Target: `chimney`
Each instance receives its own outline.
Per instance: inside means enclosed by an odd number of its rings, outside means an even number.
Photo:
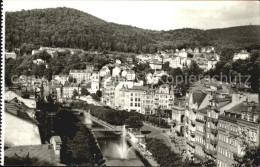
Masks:
[[[50,140],[50,142],[53,146],[54,151],[55,155],[55,161],[58,163],[60,163],[60,151],[62,142],[60,136],[52,136]]]

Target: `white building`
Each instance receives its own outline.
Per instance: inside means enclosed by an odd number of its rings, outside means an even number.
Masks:
[[[249,53],[245,50],[241,50],[241,52],[237,53],[234,54],[233,61],[240,60],[238,59],[244,60],[248,58],[249,58]]]
[[[43,60],[41,59],[35,59],[37,60],[33,60],[33,63],[37,65],[43,64],[47,63]]]
[[[135,72],[136,71],[131,70],[127,70],[126,78],[128,81],[132,81],[135,80],[135,75],[136,77]]]
[[[112,76],[114,77],[118,76],[119,78],[121,70],[120,67],[116,66],[115,66],[112,71]]]
[[[63,85],[64,85],[66,81],[69,82],[69,76],[67,75],[54,75],[52,78],[53,81],[57,83],[59,83]]]
[[[161,70],[162,69],[162,65],[163,63],[162,62],[157,60],[158,59],[154,59],[150,61],[149,60],[149,65],[151,69],[155,69],[156,71],[156,69]]]
[[[183,57],[185,54],[182,54],[182,56],[178,56],[173,58],[172,59],[169,64],[170,67],[173,68],[179,68],[183,69],[183,67],[189,67],[191,63],[192,59],[193,58]]]
[[[100,77],[102,77],[110,75],[110,70],[107,66],[103,66],[100,71]]]
[[[121,64],[121,61],[117,59],[116,59],[115,63],[119,65]]]
[[[13,58],[11,59],[16,59],[17,55],[13,52],[5,52],[5,57],[6,59]]]

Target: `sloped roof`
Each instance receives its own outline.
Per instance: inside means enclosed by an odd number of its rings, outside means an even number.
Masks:
[[[29,157],[32,159],[36,159],[35,160],[33,164],[34,166],[47,165],[45,164],[54,165],[56,164],[55,157],[54,149],[53,149],[52,145],[46,144],[43,145],[39,145],[21,146],[17,146],[9,148],[4,151],[4,156],[7,157],[12,158],[10,157],[15,157],[16,155],[20,157],[26,157],[29,153]]]
[[[20,104],[18,104],[14,102],[5,102],[5,112],[6,112],[15,116],[21,119],[29,122],[34,124],[38,124],[38,122],[34,119],[33,119],[27,114],[26,109],[25,107]]]
[[[248,111],[249,106],[252,105],[253,105],[253,108],[251,112],[258,112],[259,114],[259,110],[258,107],[259,109],[259,104],[249,103],[251,102],[246,103],[242,102],[236,105],[227,111],[229,112],[239,114],[243,111]]]
[[[5,94],[5,100],[10,101],[15,98],[21,102],[23,102],[23,104],[30,108],[36,108],[36,101],[31,99],[25,99],[15,93],[16,92],[10,91],[6,91]]]
[[[198,105],[199,106],[200,106],[207,94],[201,91],[195,91],[193,94],[193,103],[197,103]]]

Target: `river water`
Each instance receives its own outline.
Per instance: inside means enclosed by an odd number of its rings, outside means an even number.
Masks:
[[[119,154],[117,150],[117,146],[120,144],[121,138],[120,136],[108,131],[95,131],[94,133],[97,140],[101,149],[101,151],[103,155],[106,160],[106,165],[109,166],[144,166],[144,164],[136,154],[134,150],[132,149],[129,150],[128,154],[127,159],[121,159]],[[104,127],[94,122],[93,121],[92,125],[88,125],[89,128],[96,129],[94,128],[99,129],[104,128]]]

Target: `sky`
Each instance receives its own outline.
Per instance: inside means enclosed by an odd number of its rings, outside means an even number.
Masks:
[[[44,1],[32,0],[27,1],[19,0],[6,0],[4,3],[4,11],[18,11],[22,10],[35,9],[62,7],[67,7],[77,9],[98,17],[106,21],[121,24],[130,25],[141,28],[155,30],[167,30],[183,28],[192,28],[205,29],[220,28],[252,24],[253,25],[260,25],[260,1],[136,1],[138,0],[130,1],[86,1],[64,0],[66,1],[58,0],[42,0]]]

